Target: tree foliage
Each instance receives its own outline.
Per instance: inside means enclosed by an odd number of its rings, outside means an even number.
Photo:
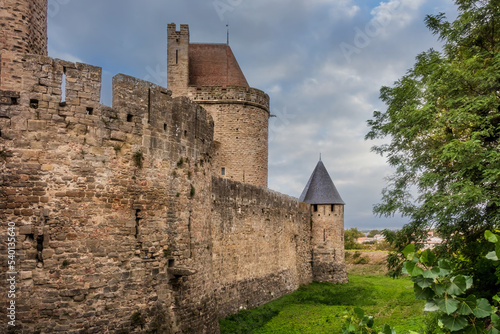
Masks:
[[[499,224],[500,212],[500,145],[500,0],[455,0],[460,14],[452,23],[446,20],[445,14],[429,15],[426,19],[427,26],[443,43],[443,52],[431,49],[417,56],[415,65],[391,87],[381,87],[380,98],[388,105],[385,112],[375,111],[368,123],[371,129],[365,138],[370,139],[389,138],[389,143],[372,147],[374,151],[387,157],[388,163],[396,169],[382,193],[382,202],[373,209],[378,215],[393,215],[398,212],[410,218],[410,223],[401,231],[392,236],[391,240],[401,250],[410,242],[420,243],[426,236],[425,231],[434,228],[446,241],[445,246],[438,249],[438,253],[452,255],[468,261],[459,261],[468,275],[478,275],[478,279],[488,279],[480,273],[491,271],[491,266],[484,261],[485,243],[481,237],[485,230],[496,228]],[[394,253],[392,267],[395,273],[402,269],[401,263],[404,258]],[[490,286],[497,282],[487,282]]]
[[[356,239],[360,238],[365,236],[365,234],[357,229],[358,228],[352,228],[344,231],[344,248],[347,249],[360,249],[362,245],[356,243]]]

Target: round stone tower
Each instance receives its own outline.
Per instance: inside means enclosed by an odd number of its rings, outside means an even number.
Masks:
[[[233,180],[267,188],[268,160],[268,139],[269,101],[268,95],[261,91],[250,87],[238,64],[230,47],[226,44],[195,44],[189,42],[189,29],[187,25],[181,25],[178,32],[175,24],[168,24],[168,89],[172,91],[173,96],[186,96],[204,107],[210,114],[214,121],[214,132],[215,150],[213,163],[215,175]]]
[[[13,51],[20,53],[47,55],[47,0],[3,0],[0,9],[0,25],[2,29],[0,32],[0,50]]]
[[[299,199],[301,202],[310,203],[312,236],[311,242],[312,250],[312,262],[313,280],[322,282],[345,283],[348,281],[345,264],[344,243],[344,203],[328,173],[322,161],[320,159]]]

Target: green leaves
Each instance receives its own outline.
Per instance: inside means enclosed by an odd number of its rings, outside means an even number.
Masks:
[[[495,243],[495,251],[493,251],[489,252],[486,256],[486,258],[494,261],[498,261],[500,258],[500,246],[499,239],[497,235],[488,230],[486,231],[485,232],[485,238],[490,242]]]
[[[413,262],[407,261],[405,263],[403,272],[405,272],[411,276],[416,276],[423,275],[424,272],[423,269],[418,266],[417,265],[417,264]]]
[[[446,314],[442,316],[441,320],[444,326],[451,331],[458,331],[465,328],[468,324],[468,322],[466,318],[462,316],[456,315],[448,315]]]
[[[489,303],[487,299],[483,298],[482,298],[478,300],[477,299],[477,304],[475,309],[473,311],[474,315],[478,318],[484,318],[489,316],[493,313],[493,309],[491,305]]]
[[[429,249],[427,249],[421,254],[420,261],[421,263],[426,266],[430,267],[434,266],[435,263],[437,259],[436,255]]]
[[[455,312],[458,308],[460,304],[460,302],[454,299],[449,297],[450,296],[446,295],[442,298],[440,298],[435,301],[437,301],[436,303],[440,310],[449,315]]]
[[[374,324],[374,320],[373,316],[366,315],[363,309],[356,307],[350,313],[345,316],[345,320],[342,326],[342,330],[343,334],[373,334],[377,333],[390,334],[397,334],[389,325],[384,325],[380,331],[378,331],[373,328]]]
[[[467,295],[468,290],[473,286],[473,280],[470,276],[453,273],[455,269],[451,261],[442,258],[438,259],[434,252],[427,250],[420,253],[416,252],[413,244],[405,247],[403,253],[406,259],[403,265],[403,271],[409,275],[414,283],[414,290],[416,299],[423,299],[427,301],[424,310],[429,312],[440,311],[444,313],[439,319],[443,327],[452,332],[459,331],[466,333],[482,333],[485,324],[478,320],[495,315],[496,309],[491,306],[488,300],[484,298],[478,299],[473,295]],[[485,233],[486,240],[500,244],[499,239],[493,233]],[[500,297],[496,298],[500,301]]]

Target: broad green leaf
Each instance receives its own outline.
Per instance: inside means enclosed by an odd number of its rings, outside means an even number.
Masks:
[[[415,297],[418,299],[422,299],[427,300],[431,298],[435,295],[432,289],[428,288],[424,288],[420,287],[416,282],[414,285],[414,289]]]
[[[430,278],[425,278],[422,276],[418,276],[413,279],[413,280],[416,284],[422,288],[426,288],[431,286],[434,282],[434,280]],[[425,272],[424,273],[425,275]]]
[[[414,244],[410,244],[406,246],[402,252],[403,252],[404,257],[411,261],[412,260],[413,260],[414,255],[415,251],[415,246]],[[410,260],[409,255],[411,254],[413,255],[411,259]]]
[[[497,328],[493,327],[491,328],[486,332],[489,334],[500,334],[500,332]]]
[[[364,310],[358,307],[356,307],[355,309],[354,307],[354,312],[358,318],[358,319],[362,320],[365,314]]]
[[[444,314],[441,318],[443,325],[451,331],[458,331],[463,329],[467,326],[468,322],[466,318],[466,317],[458,315],[452,316],[454,315],[448,315]]]
[[[413,277],[421,275],[423,275],[423,269],[417,266],[416,263],[408,261],[406,261],[405,264],[405,266],[407,273]]]
[[[449,275],[452,270],[452,266],[450,261],[446,259],[440,259],[438,262],[438,266],[440,269],[441,275]]]
[[[440,269],[437,267],[436,267],[429,270],[425,270],[423,274],[424,279],[425,278],[429,278],[434,279],[439,277],[440,275]]]
[[[498,303],[500,303],[500,295],[498,294],[497,294],[491,298],[494,300]]]
[[[493,309],[487,299],[483,298],[477,300],[477,304],[475,309],[473,311],[474,315],[478,318],[483,318],[489,316],[493,313]]]
[[[450,282],[446,285],[446,292],[451,295],[460,295],[464,293],[467,287],[467,283],[465,278],[462,274],[452,278]]]
[[[491,320],[492,322],[495,326],[499,326],[500,324],[500,316],[499,316],[495,313],[494,312],[491,316]]]
[[[466,289],[464,290],[467,290],[471,288],[473,284],[473,280],[472,277],[468,276],[462,276],[465,278],[466,282]]]
[[[495,251],[490,251],[492,252],[489,252],[486,256],[487,259],[495,261],[498,261],[499,259]]]
[[[425,304],[424,311],[429,312],[439,311],[440,309],[434,301],[429,301]]]
[[[420,261],[421,263],[429,267],[435,266],[434,265],[436,261],[436,256],[431,250],[427,249],[421,254]]]
[[[474,325],[470,325],[465,328],[463,332],[465,334],[478,334],[483,333],[483,331],[480,327],[479,329],[476,323],[475,327]]]
[[[462,315],[467,315],[472,314],[477,305],[477,302],[475,296],[471,295],[467,297],[467,299],[461,302],[456,312]]]
[[[441,311],[442,311],[449,315],[457,310],[460,303],[456,300],[446,295],[442,298],[437,300],[436,302]]]
[[[445,285],[440,283],[434,283],[431,288],[432,288],[434,292],[435,292],[437,296],[442,296],[445,292]]]
[[[486,231],[485,232],[485,237],[489,242],[496,243],[498,242],[498,238],[495,234],[488,230]]]

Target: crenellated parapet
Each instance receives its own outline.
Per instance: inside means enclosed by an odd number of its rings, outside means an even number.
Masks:
[[[253,88],[234,86],[210,86],[194,87],[192,86],[188,88],[187,96],[199,104],[238,104],[254,106],[262,109],[269,113],[269,96],[263,91]]]

